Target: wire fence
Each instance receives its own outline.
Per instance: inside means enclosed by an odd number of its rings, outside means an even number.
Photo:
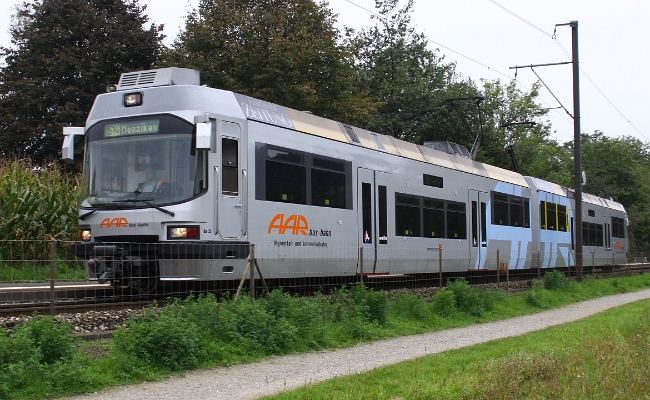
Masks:
[[[85,307],[92,309],[126,307],[138,302],[164,301],[168,297],[184,296],[188,293],[212,292],[218,295],[236,296],[245,291],[256,297],[264,290],[283,289],[297,294],[326,293],[343,285],[361,283],[379,290],[391,289],[424,290],[442,287],[450,280],[463,278],[472,284],[498,285],[512,291],[530,285],[531,280],[541,278],[552,265],[569,276],[576,276],[578,271],[568,263],[568,249],[551,252],[502,249],[486,251],[448,250],[441,248],[399,248],[292,246],[280,245],[157,243],[98,243],[94,246],[77,242],[54,240],[0,240],[0,302],[3,308],[8,304],[43,303],[39,312],[68,312]],[[586,252],[583,259],[584,275],[618,272],[623,267],[648,264],[646,253],[612,254],[599,255],[595,252]]]

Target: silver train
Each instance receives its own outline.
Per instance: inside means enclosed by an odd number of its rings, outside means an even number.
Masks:
[[[573,267],[574,263],[574,191],[559,185],[471,160],[466,148],[445,141],[418,145],[228,91],[200,86],[198,70],[168,68],[123,74],[108,93],[97,96],[84,128],[64,128],[63,159],[73,159],[75,135],[84,135],[83,193],[80,208],[81,242],[74,247],[75,255],[83,259],[90,279],[149,292],[163,281],[238,281],[246,267],[251,243],[263,254],[261,264],[266,279],[310,277],[349,277],[364,273],[403,274],[438,272],[440,252],[444,272],[479,270]],[[627,214],[621,203],[583,193],[583,240],[585,265],[616,265],[626,261]]]

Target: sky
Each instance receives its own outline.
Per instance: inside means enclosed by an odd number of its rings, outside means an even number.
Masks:
[[[572,41],[570,26],[555,26],[578,20],[581,132],[592,133],[598,129],[609,137],[631,136],[645,142],[650,142],[650,102],[646,95],[650,90],[650,29],[647,24],[650,17],[650,0],[414,0],[412,25],[429,39],[430,50],[438,49],[447,62],[455,62],[461,78],[470,78],[475,81],[500,79],[505,84],[516,76],[513,67],[571,61]],[[573,140],[573,119],[562,109],[556,109],[562,105],[573,115],[573,79],[571,64],[552,66],[536,67],[535,71],[547,87],[540,90],[540,102],[543,107],[551,109],[548,118],[552,125],[552,138],[561,143]],[[165,25],[165,44],[170,45],[184,26],[184,18],[192,8],[198,6],[200,0],[140,0],[152,22]],[[337,27],[347,26],[357,30],[373,25],[374,0],[328,0],[329,6],[338,17]],[[530,68],[518,69],[516,78],[520,90],[527,91],[538,78]],[[8,27],[17,0],[0,0],[0,26]],[[12,39],[7,30],[0,28],[0,46],[9,47]]]

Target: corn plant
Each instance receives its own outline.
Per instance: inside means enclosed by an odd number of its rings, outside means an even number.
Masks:
[[[34,166],[29,159],[18,159],[0,160],[0,228],[0,259],[16,261],[21,261],[22,254],[9,255],[10,247],[15,247],[15,242],[21,242],[21,248],[26,242],[30,248],[21,253],[33,255],[47,255],[49,251],[47,240],[73,240],[77,229],[77,210],[79,178],[65,174],[55,162],[42,166]]]

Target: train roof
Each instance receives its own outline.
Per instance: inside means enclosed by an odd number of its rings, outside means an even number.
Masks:
[[[300,132],[395,155],[471,174],[487,177],[525,187],[529,187],[522,175],[518,173],[475,161],[470,158],[457,154],[452,154],[392,137],[317,116],[307,112],[300,111],[243,95],[234,93],[247,119],[295,130]]]
[[[565,187],[555,183],[546,181],[535,177],[526,176],[525,178],[531,188],[536,190],[558,195],[563,197],[574,198],[575,196],[575,190],[570,188]],[[597,205],[620,211],[625,212],[623,205],[611,199],[606,199],[590,194],[582,192],[583,203]]]

